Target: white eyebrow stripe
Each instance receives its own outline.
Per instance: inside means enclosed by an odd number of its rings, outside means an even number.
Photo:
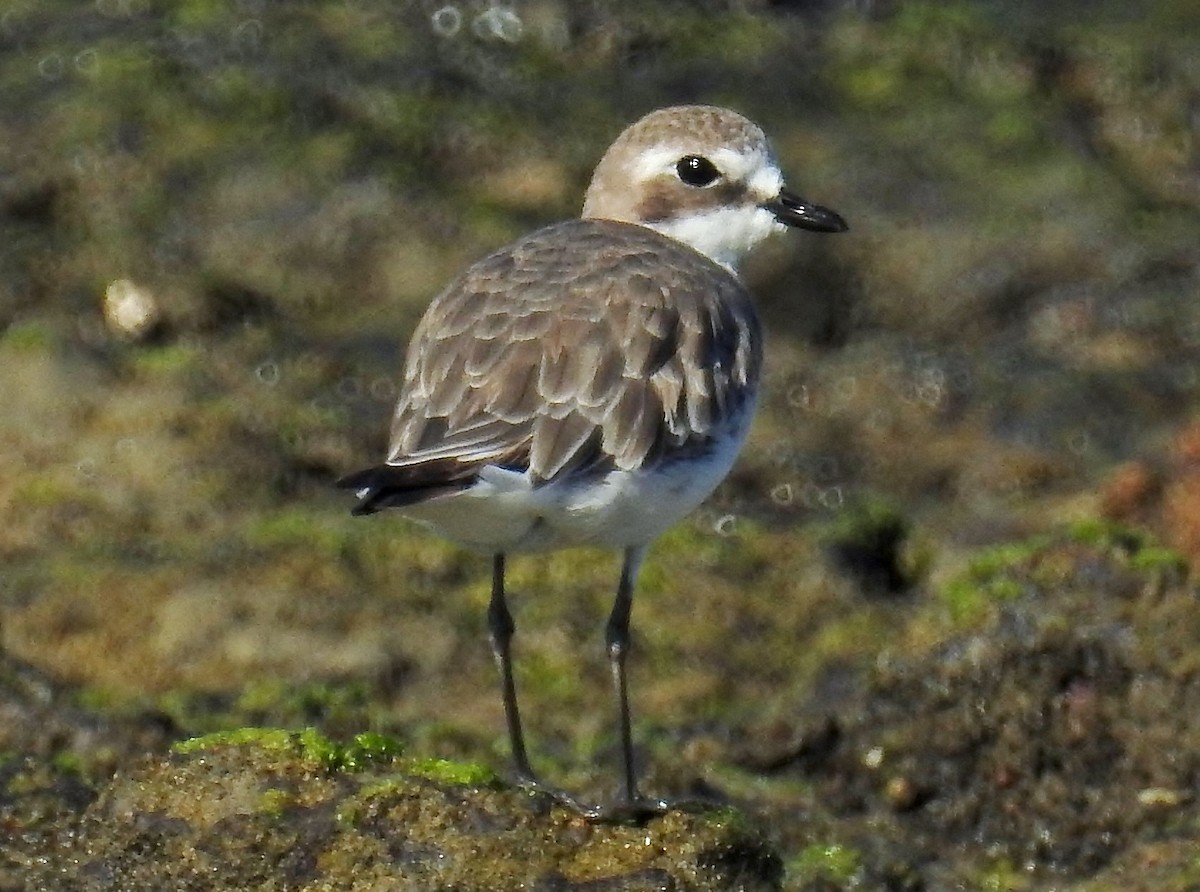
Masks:
[[[762,153],[756,152],[749,155],[723,147],[712,150],[709,156],[725,178],[732,180],[742,180],[761,163]]]
[[[674,145],[663,145],[641,152],[633,166],[635,178],[639,181],[649,180],[660,174],[671,172],[679,159],[694,152],[682,147]]]

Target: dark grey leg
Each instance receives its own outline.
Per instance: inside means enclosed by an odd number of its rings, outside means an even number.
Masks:
[[[524,781],[537,782],[530,765],[525,747],[513,676],[511,653],[511,640],[515,630],[515,625],[507,605],[504,592],[505,558],[504,553],[496,553],[493,559],[493,584],[488,610],[488,625],[492,649],[500,676],[503,701],[513,761],[519,778]]]
[[[503,553],[494,554],[492,594],[488,610],[488,624],[492,647],[501,678],[502,694],[514,764],[521,786],[531,791],[546,795],[591,820],[619,822],[642,819],[663,813],[676,806],[689,804],[642,797],[637,790],[625,664],[630,644],[629,629],[634,583],[645,552],[644,546],[625,549],[621,576],[615,601],[606,626],[606,642],[618,707],[623,766],[623,789],[620,801],[611,805],[587,805],[568,793],[541,784],[532,770],[525,747],[514,684],[511,655],[511,639],[516,629],[505,599],[504,586],[505,557]]]
[[[614,688],[617,700],[624,775],[623,782],[623,798],[626,803],[633,804],[640,800],[637,788],[632,738],[630,713],[625,665],[630,645],[629,627],[632,604],[633,587],[645,551],[644,547],[630,547],[625,550],[621,575],[614,603],[606,625],[606,643]]]

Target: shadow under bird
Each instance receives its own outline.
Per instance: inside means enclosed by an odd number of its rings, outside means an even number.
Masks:
[[[789,192],[769,144],[760,127],[734,111],[711,106],[680,106],[653,111],[623,131],[598,162],[579,218],[539,229],[470,266],[433,300],[411,339],[386,462],[342,478],[338,485],[357,491],[356,515],[394,508],[464,547],[494,556],[488,627],[500,678],[511,749],[519,780],[598,820],[652,814],[672,807],[667,800],[644,797],[637,787],[625,666],[630,645],[629,624],[636,577],[648,544],[699,504],[728,473],[749,429],[759,385],[762,356],[760,325],[750,296],[735,272],[739,259],[770,233],[790,227],[836,233],[848,228],[839,215]],[[539,783],[527,755],[514,685],[511,644],[515,626],[505,596],[505,555],[577,546],[622,549],[624,562],[604,637],[617,701],[623,770],[620,798],[610,805],[588,805]]]

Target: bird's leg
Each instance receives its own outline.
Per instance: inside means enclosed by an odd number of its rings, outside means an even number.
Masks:
[[[503,553],[495,553],[493,561],[493,587],[488,609],[488,625],[492,648],[501,679],[502,694],[513,760],[519,784],[526,789],[546,795],[590,820],[603,821],[639,820],[665,812],[678,805],[691,805],[643,797],[637,790],[625,664],[630,644],[629,627],[633,588],[644,553],[644,546],[626,549],[616,598],[606,626],[606,642],[618,705],[624,777],[621,799],[613,805],[595,805],[582,802],[566,792],[544,785],[537,777],[530,764],[525,746],[516,696],[511,655],[511,640],[515,631],[515,625],[507,605],[504,591],[505,557]]]
[[[634,584],[645,553],[645,546],[625,549],[621,575],[615,600],[606,627],[606,643],[617,704],[623,767],[623,788],[620,800],[612,805],[595,807],[585,812],[590,819],[605,821],[636,821],[662,814],[674,808],[693,810],[710,808],[714,803],[698,799],[670,800],[643,796],[638,790],[636,777],[626,670],[626,660],[630,647],[629,628]]]
[[[511,656],[511,640],[515,631],[515,625],[507,605],[504,591],[505,557],[504,553],[496,553],[493,558],[493,580],[491,597],[488,608],[488,626],[492,650],[500,676],[502,695],[513,761],[519,780],[536,785],[537,779],[530,765],[524,741],[515,688]]]
[[[537,777],[530,764],[525,745],[516,694],[511,655],[511,640],[515,631],[515,624],[508,608],[504,592],[505,558],[504,553],[496,553],[493,559],[493,587],[488,609],[488,625],[492,649],[500,675],[502,695],[513,761],[519,785],[526,789],[547,795],[561,804],[589,818],[602,820],[607,814],[604,808],[583,803],[566,792],[544,785]]]
[[[629,627],[634,583],[645,551],[644,547],[630,547],[625,550],[620,579],[614,603],[607,622],[605,639],[617,704],[624,776],[622,796],[625,803],[630,807],[641,801],[637,789],[627,682],[625,665],[630,645]]]

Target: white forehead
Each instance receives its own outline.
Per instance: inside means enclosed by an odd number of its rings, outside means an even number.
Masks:
[[[706,148],[682,144],[659,144],[638,154],[634,160],[632,173],[636,182],[646,181],[665,173],[674,175],[676,165],[680,159],[688,155],[700,155],[709,159],[727,180],[744,182],[752,194],[763,199],[776,196],[783,186],[784,180],[777,163],[768,149],[760,146],[753,146],[738,150],[725,146]]]

